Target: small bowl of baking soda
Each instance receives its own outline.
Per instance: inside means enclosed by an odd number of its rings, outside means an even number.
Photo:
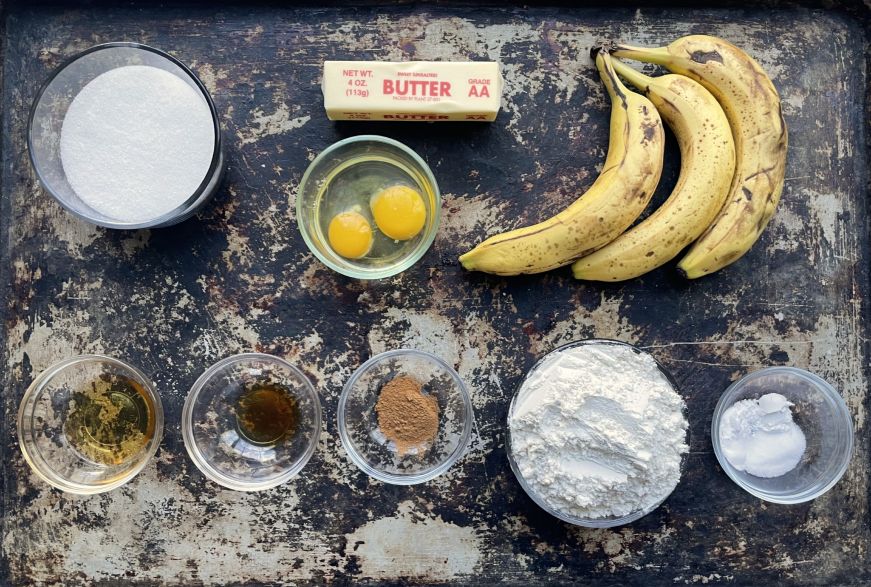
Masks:
[[[70,58],[53,72],[35,98],[28,124],[28,152],[40,183],[63,207],[81,219],[107,228],[128,229],[168,226],[190,217],[216,193],[223,175],[224,165],[220,128],[215,107],[205,86],[183,63],[162,51],[140,44],[123,42],[96,45]]]
[[[853,451],[853,428],[851,416],[844,400],[832,386],[812,373],[794,367],[770,367],[753,372],[734,383],[722,394],[713,414],[711,433],[713,447],[719,463],[730,478],[749,493],[766,501],[787,504],[799,503],[815,499],[833,487],[846,471]]]

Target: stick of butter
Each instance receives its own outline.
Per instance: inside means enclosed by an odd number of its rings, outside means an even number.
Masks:
[[[330,120],[455,121],[494,121],[499,110],[503,83],[498,64],[494,62],[423,62],[325,61],[322,87],[327,115]]]

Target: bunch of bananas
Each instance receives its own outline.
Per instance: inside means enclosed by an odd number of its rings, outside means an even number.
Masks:
[[[788,139],[778,93],[761,67],[742,50],[717,37],[694,35],[679,39],[666,47],[646,48],[617,44],[596,51],[596,64],[611,100],[610,145],[601,174],[587,192],[560,213],[540,223],[490,237],[459,258],[465,268],[501,275],[536,273],[571,264],[576,279],[618,281],[634,278],[666,263],[694,242],[677,266],[680,273],[690,279],[713,273],[742,257],[758,239],[773,214],[782,192]],[[663,161],[663,130],[660,114],[673,131],[680,147],[681,169],[677,184],[665,203],[643,221],[629,229],[642,213],[659,182]],[[611,56],[628,58],[661,65],[673,73],[652,79]],[[632,92],[620,81],[621,76],[641,92]]]

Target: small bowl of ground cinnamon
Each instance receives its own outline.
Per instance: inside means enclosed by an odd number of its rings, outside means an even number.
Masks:
[[[401,349],[379,354],[366,362],[355,372],[344,387],[338,406],[338,428],[343,445],[353,463],[373,478],[392,484],[409,485],[428,481],[443,473],[461,457],[470,441],[473,424],[473,411],[467,388],[454,369],[435,355],[417,350]]]

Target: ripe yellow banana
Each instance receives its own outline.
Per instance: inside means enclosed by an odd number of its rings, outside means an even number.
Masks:
[[[637,277],[669,261],[707,229],[722,207],[728,194],[735,167],[735,147],[729,122],[714,96],[698,83],[682,75],[671,74],[654,78],[644,75],[616,59],[612,62],[615,70],[647,96],[673,131],[679,144],[681,156],[681,171],[676,186],[667,200],[649,217],[597,251],[576,261],[572,267],[575,278],[602,281],[620,281]]]
[[[717,37],[694,35],[678,39],[666,47],[650,48],[616,45],[612,51],[614,55],[662,65],[673,72],[685,75],[698,81],[715,96],[725,111],[733,133],[736,149],[736,168],[726,203],[714,222],[678,264],[678,268],[687,278],[696,278],[716,271],[734,262],[746,253],[758,239],[776,209],[783,187],[788,139],[779,96],[771,81],[756,61],[735,46]]]
[[[664,133],[661,120],[655,108],[648,99],[627,89],[619,79],[612,66],[612,58],[601,50],[596,57],[596,64],[611,99],[610,144],[602,172],[587,192],[559,214],[541,223],[493,236],[459,258],[465,269],[503,275],[537,273],[566,265],[612,240],[632,224],[649,202],[661,175],[663,161]]]

